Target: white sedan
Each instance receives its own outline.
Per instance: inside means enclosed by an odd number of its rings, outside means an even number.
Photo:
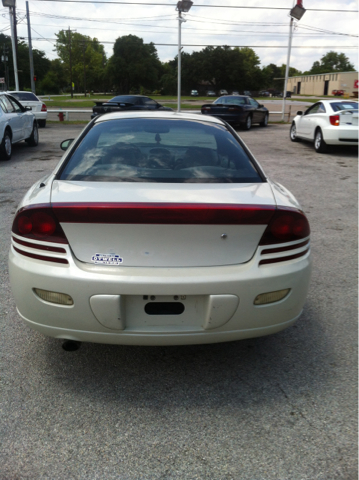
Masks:
[[[290,130],[290,138],[293,142],[301,140],[307,140],[313,142],[315,150],[320,153],[325,153],[327,145],[358,145],[358,102],[344,99],[338,99],[334,100],[323,100],[314,104],[304,112],[298,111],[296,116],[293,120]]]
[[[31,92],[21,91],[11,91],[10,94],[14,97],[25,107],[30,107],[36,118],[38,123],[39,127],[43,128],[46,126],[47,114],[47,108],[46,104],[39,99],[35,94]]]
[[[36,119],[30,108],[22,106],[15,98],[8,94],[0,92],[0,160],[10,160],[12,153],[12,145],[24,140],[31,146],[37,146],[39,141],[38,130]]]
[[[291,326],[301,315],[309,284],[311,265],[309,223],[298,202],[288,190],[267,178],[263,170],[234,130],[217,118],[171,112],[122,112],[97,116],[75,140],[63,141],[62,147],[66,152],[54,171],[34,184],[18,206],[13,223],[9,263],[11,284],[18,311],[27,325],[45,335],[66,340],[67,349],[81,341],[133,345],[172,345],[223,342],[271,334]]]

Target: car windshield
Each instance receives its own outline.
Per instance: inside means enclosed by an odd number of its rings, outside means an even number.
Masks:
[[[358,104],[359,103],[347,101],[349,102],[343,101],[339,101],[341,102],[333,102],[332,101],[331,106],[334,112],[345,110],[351,110],[353,109],[358,110]]]
[[[222,125],[209,124],[200,120],[196,121],[173,119],[126,118],[100,122],[94,125],[71,156],[57,177],[62,180],[109,182],[154,182],[177,183],[257,183],[264,182],[244,149],[236,138]]]
[[[11,95],[20,101],[37,101],[38,103],[39,99],[32,93],[28,92],[12,92]]]
[[[247,103],[245,97],[237,97],[239,96],[233,97],[230,96],[226,97],[221,97],[215,100],[213,103],[218,104],[229,104],[242,105]]]

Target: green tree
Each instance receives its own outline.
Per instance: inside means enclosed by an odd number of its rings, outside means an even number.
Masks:
[[[68,83],[67,77],[64,66],[60,59],[55,59],[51,61],[50,68],[43,80],[39,81],[39,89],[38,93],[47,94],[58,94],[62,92],[66,87]]]
[[[72,81],[75,85],[75,90],[80,91],[84,91],[86,82],[86,90],[96,90],[104,88],[106,58],[104,48],[97,39],[67,30],[62,30],[56,34],[57,39],[55,47],[58,55],[63,65],[67,79],[67,83],[69,87],[71,82],[70,59],[72,68]]]
[[[121,93],[127,94],[131,90],[139,90],[143,88],[151,90],[155,89],[158,85],[158,81],[162,72],[162,66],[157,54],[157,50],[153,44],[144,44],[143,39],[133,35],[127,35],[117,39],[114,46],[112,58],[111,56],[108,63],[107,72],[114,89]]]
[[[19,90],[31,90],[30,62],[29,57],[29,49],[27,43],[20,40],[18,43],[18,51],[17,58],[18,70]],[[12,50],[11,38],[3,34],[0,34],[0,47],[1,55],[3,55],[3,48],[7,49],[7,54],[8,60],[7,64],[9,73],[9,81],[8,90],[15,90],[15,84]],[[37,78],[37,81],[41,81],[44,78],[50,67],[51,62],[46,57],[44,52],[33,48],[34,74]],[[1,61],[0,70],[0,76],[5,77],[5,63]]]
[[[315,61],[309,71],[304,74],[317,74],[337,72],[342,72],[355,71],[354,65],[350,63],[348,57],[343,53],[338,53],[333,51],[329,51],[328,53],[323,56],[320,61]]]

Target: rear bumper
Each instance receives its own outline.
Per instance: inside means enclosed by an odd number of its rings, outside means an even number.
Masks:
[[[45,112],[33,112],[36,119],[37,120],[46,120],[47,118],[47,111]]]
[[[329,127],[323,130],[323,134],[325,142],[330,145],[358,145],[358,126],[349,126],[342,125],[344,126],[333,127]]]
[[[230,124],[236,125],[237,124],[245,123],[246,119],[248,115],[248,112],[244,112],[244,113],[237,114],[239,113],[233,114],[215,114],[201,113],[204,115],[210,115],[225,121]]]
[[[311,267],[310,251],[299,258],[269,265],[258,266],[261,257],[259,249],[250,262],[240,265],[192,268],[160,268],[112,267],[83,264],[72,258],[69,265],[52,264],[22,256],[11,247],[9,258],[9,273],[14,297],[19,313],[29,327],[51,337],[101,343],[136,345],[174,345],[222,342],[266,335],[277,332],[291,325],[301,314],[309,286]],[[142,306],[146,303],[142,296],[159,296],[173,301],[174,296],[184,299],[185,315],[148,315]],[[75,302],[72,306],[57,305],[43,301],[34,293],[34,288],[69,294]],[[290,288],[290,293],[280,302],[258,306],[253,303],[258,294]],[[99,309],[94,308],[93,297],[102,297]],[[208,310],[214,297],[219,300],[212,309]],[[216,313],[217,307],[222,309],[223,315]],[[109,299],[108,304],[102,302],[104,297]],[[117,302],[116,298],[121,299],[121,307]]]

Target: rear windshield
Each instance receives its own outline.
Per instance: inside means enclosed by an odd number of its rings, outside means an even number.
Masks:
[[[37,97],[32,93],[28,92],[17,92],[13,93],[12,91],[11,95],[20,101],[39,101]]]
[[[119,119],[106,121],[95,124],[72,155],[58,178],[63,180],[92,181],[196,183],[250,183],[263,181],[244,149],[232,134],[223,125],[209,125],[204,122],[170,119],[140,119]]]
[[[243,105],[247,103],[247,101],[245,97],[241,97],[237,96],[239,97],[221,97],[214,101],[213,103],[218,104],[230,104]]]
[[[332,101],[331,106],[334,112],[345,110],[353,110],[353,109],[357,110],[358,108],[358,103],[354,102],[348,102],[342,101],[340,102],[333,102]]]
[[[112,102],[119,103],[117,102],[126,103],[134,103],[139,100],[139,97],[129,96],[117,96],[108,101],[108,102]]]

